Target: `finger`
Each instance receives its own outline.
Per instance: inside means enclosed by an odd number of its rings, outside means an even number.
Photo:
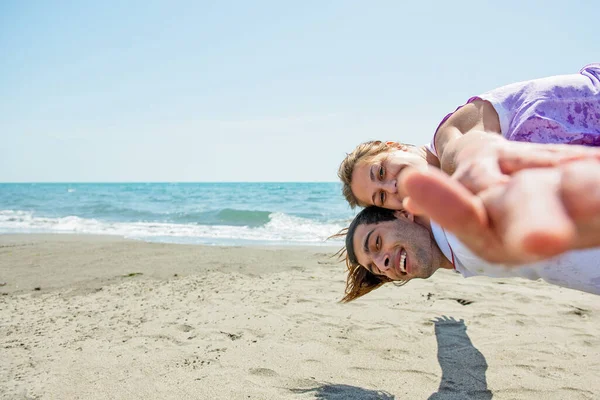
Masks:
[[[563,202],[570,216],[578,221],[596,217],[600,215],[600,162],[588,161],[579,161],[568,164],[562,167],[561,185],[560,189]]]
[[[600,246],[600,162],[581,161],[579,162],[574,162],[564,166],[561,183],[561,197],[565,208],[570,216],[576,224],[577,228],[577,240],[575,246],[577,248],[584,248]]]
[[[571,145],[536,144],[512,143],[512,146],[502,149],[499,158],[499,167],[504,174],[513,174],[521,170],[529,168],[539,168],[556,166],[560,164],[577,160],[590,159],[600,160],[600,150],[583,146]]]
[[[560,175],[560,169],[532,169],[520,173],[514,176],[510,183],[502,188],[498,187],[481,194],[483,200],[496,231],[509,253],[516,255],[525,260],[532,260],[551,257],[564,251],[570,247],[575,237],[575,227],[563,206],[559,193]]]
[[[477,159],[477,163],[460,164],[456,171],[451,177],[460,183],[466,188],[473,193],[476,194],[492,186],[502,183],[506,183],[509,179],[501,170],[499,164],[498,159],[494,157],[484,157]]]
[[[401,182],[411,199],[410,203],[445,228],[458,235],[474,236],[481,235],[487,226],[487,214],[479,198],[474,195],[447,175],[437,170],[432,169],[426,172],[414,170],[404,172]]]

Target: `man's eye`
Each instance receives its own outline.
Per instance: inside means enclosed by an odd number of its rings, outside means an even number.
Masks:
[[[378,236],[376,240],[375,246],[377,251],[379,251],[381,247],[381,238]]]
[[[385,201],[385,194],[382,190],[382,192],[380,192],[380,204],[383,205],[384,205]]]

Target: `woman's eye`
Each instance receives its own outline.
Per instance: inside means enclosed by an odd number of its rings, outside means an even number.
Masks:
[[[382,206],[384,205],[385,201],[385,194],[384,192],[380,192],[380,202]]]
[[[378,236],[376,240],[375,246],[376,244],[376,250],[379,251],[381,246],[381,238]]]
[[[379,178],[382,179],[383,179],[384,175],[384,170],[383,166],[380,166],[379,169]]]

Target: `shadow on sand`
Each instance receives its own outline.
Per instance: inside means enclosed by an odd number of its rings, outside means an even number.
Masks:
[[[442,377],[438,391],[430,396],[428,400],[490,400],[493,396],[487,387],[486,375],[487,363],[483,355],[472,343],[466,332],[467,328],[463,320],[458,321],[452,317],[442,316],[433,321],[435,325],[435,332],[438,345],[438,358],[442,371]]]
[[[442,371],[442,378],[437,392],[433,393],[427,400],[491,400],[493,396],[487,387],[486,375],[487,363],[482,353],[474,347],[466,332],[467,328],[463,320],[457,320],[452,317],[442,316],[433,321],[435,326],[435,332],[438,345],[438,358]],[[301,389],[291,389],[293,393],[300,394],[313,393],[315,399],[324,400],[394,400],[395,396],[384,391],[370,390],[343,384],[324,384],[315,388]]]
[[[316,388],[304,389],[293,389],[292,392],[299,394],[314,392],[315,399],[324,400],[394,400],[395,396],[383,391],[369,390],[353,386],[341,384],[325,384]]]

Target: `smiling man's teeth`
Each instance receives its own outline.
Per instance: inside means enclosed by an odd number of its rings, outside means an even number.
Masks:
[[[402,272],[406,273],[406,251],[403,249],[401,252],[399,267]]]

